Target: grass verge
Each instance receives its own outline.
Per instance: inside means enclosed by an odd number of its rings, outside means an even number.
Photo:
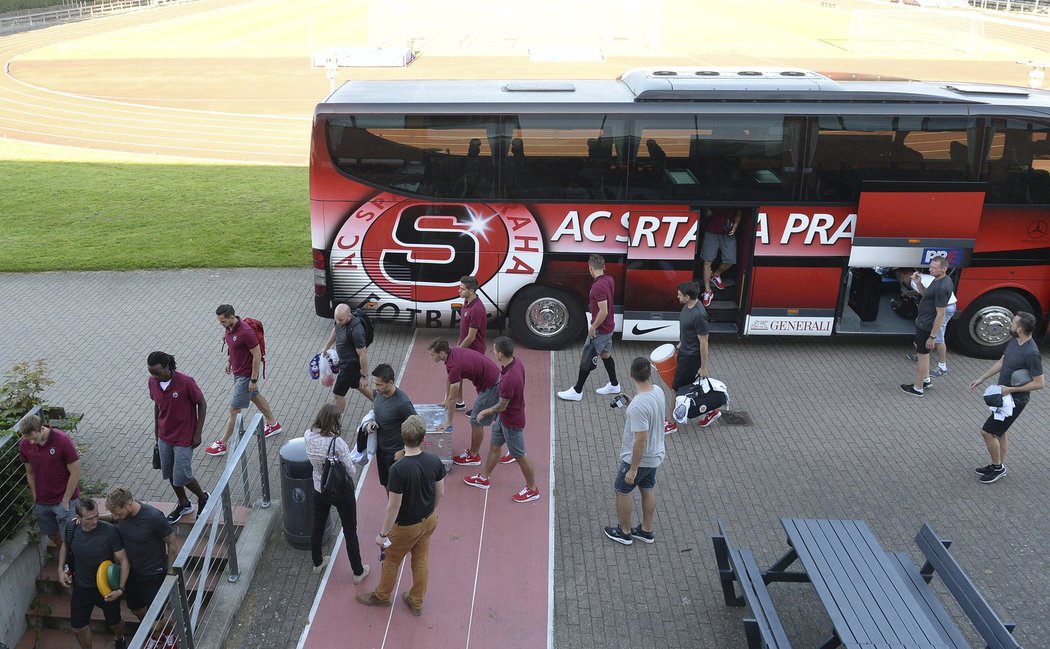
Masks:
[[[118,270],[223,267],[282,267],[310,265],[310,248],[307,167],[282,167],[179,164],[148,164],[14,160],[0,160],[0,177],[4,178],[3,206],[0,210],[0,272],[26,272],[68,270]]]

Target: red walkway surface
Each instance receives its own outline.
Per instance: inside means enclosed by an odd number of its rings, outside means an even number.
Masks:
[[[411,587],[410,561],[406,556],[391,608],[367,608],[354,600],[357,593],[370,592],[379,581],[378,549],[374,542],[385,505],[385,493],[370,466],[358,499],[358,529],[364,563],[371,565],[371,575],[359,586],[354,586],[345,548],[341,545],[326,580],[302,646],[308,649],[384,649],[432,646],[482,649],[498,645],[503,649],[549,647],[552,506],[550,498],[551,406],[549,353],[519,348],[516,353],[526,368],[526,450],[533,463],[542,498],[527,504],[512,503],[511,496],[525,484],[517,465],[496,466],[490,490],[484,491],[463,484],[462,478],[477,471],[477,467],[455,467],[445,480],[445,498],[438,504],[438,525],[430,546],[430,575],[423,616],[413,617],[400,596]],[[431,337],[424,335],[416,338],[399,385],[415,403],[434,403],[443,398],[445,365],[431,361],[425,347]],[[456,450],[469,446],[469,424],[464,413],[456,413],[453,441]],[[487,427],[481,455],[487,451],[490,436]],[[467,394],[468,407],[474,394]]]

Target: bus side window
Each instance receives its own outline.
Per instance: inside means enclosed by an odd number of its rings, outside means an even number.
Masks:
[[[1050,204],[1050,138],[1050,125],[1010,119],[1006,120],[994,120],[987,164],[982,179],[988,183],[989,202],[1008,204]]]
[[[522,114],[504,118],[510,125],[509,155],[503,160],[504,186],[507,198],[561,200],[607,200],[617,198],[623,172],[616,163],[623,154],[622,121],[615,121],[603,115],[543,115]]]

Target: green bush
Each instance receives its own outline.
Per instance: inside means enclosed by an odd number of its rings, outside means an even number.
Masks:
[[[0,13],[10,11],[32,9],[55,7],[62,7],[71,3],[60,0],[0,0]]]
[[[0,432],[0,467],[0,542],[9,539],[20,529],[32,507],[32,503],[23,465],[18,454],[19,434],[10,430],[25,413],[41,403],[43,391],[54,382],[47,377],[47,362],[43,358],[33,363],[23,362],[15,365],[5,374],[5,382],[0,388]]]

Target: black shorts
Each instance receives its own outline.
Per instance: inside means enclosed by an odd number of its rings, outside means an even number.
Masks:
[[[92,612],[96,606],[102,609],[107,623],[111,627],[121,623],[120,599],[107,603],[95,587],[87,588],[75,585],[73,589],[71,606],[70,623],[73,630],[82,629],[89,625]]]
[[[989,416],[982,427],[983,431],[996,437],[1000,437],[1004,435],[1027,405],[1027,402],[1023,403],[1015,403],[1013,414],[1009,417],[1003,420],[997,420],[993,416]]]
[[[341,397],[346,396],[351,389],[358,389],[362,376],[359,362],[352,362],[345,365],[340,364],[340,370],[336,377],[333,388],[333,394]]]
[[[675,374],[673,381],[672,390],[676,392],[681,387],[693,383],[701,366],[701,358],[699,355],[683,354],[680,353],[677,358],[677,364]],[[672,393],[671,398],[675,397]]]
[[[133,611],[149,607],[153,602],[162,585],[166,575],[164,572],[153,575],[137,575],[133,572],[129,577],[125,595],[128,608]]]
[[[376,452],[377,471],[380,483],[385,488],[388,483],[389,472],[390,468],[395,461],[394,458],[396,452],[390,452],[379,450]]]
[[[931,335],[931,330],[925,330],[917,328],[915,333],[914,344],[916,354],[919,355],[929,354],[930,350],[925,346]]]

